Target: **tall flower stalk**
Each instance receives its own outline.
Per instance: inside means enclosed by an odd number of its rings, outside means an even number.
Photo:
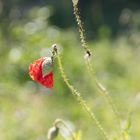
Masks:
[[[101,83],[98,79],[95,72],[92,67],[90,60],[91,55],[91,51],[88,48],[86,42],[85,33],[84,29],[80,15],[79,10],[77,4],[78,4],[78,0],[72,0],[73,6],[74,14],[77,24],[80,38],[81,46],[84,50],[86,54],[87,59],[85,59],[87,66],[88,69],[91,76],[94,77],[95,83],[100,91],[100,92],[102,95],[102,97],[103,95],[110,106],[115,117],[116,121],[117,122],[120,135],[121,135],[120,123],[121,119],[119,115],[118,111],[110,95],[109,96],[109,92],[107,90]]]
[[[84,99],[82,98],[81,93],[76,90],[70,83],[67,77],[64,72],[63,66],[62,65],[60,56],[57,52],[57,50],[55,47],[55,51],[52,53],[56,52],[57,56],[58,64],[60,71],[62,77],[65,83],[70,90],[74,97],[85,111],[86,111],[88,115],[96,125],[100,131],[103,135],[106,140],[109,140],[109,136],[108,135],[102,126],[99,121],[96,117],[95,115],[87,105]]]

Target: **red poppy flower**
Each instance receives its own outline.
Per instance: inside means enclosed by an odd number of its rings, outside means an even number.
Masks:
[[[35,81],[39,83],[47,88],[52,88],[53,86],[53,72],[51,71],[49,71],[45,76],[43,72],[44,66],[45,64],[45,68],[47,69],[47,65],[49,67],[52,67],[52,64],[51,66],[49,62],[49,65],[47,64],[48,62],[48,60],[44,65],[45,60],[49,57],[43,57],[45,58],[41,58],[37,60],[33,63],[29,65],[29,74],[31,78]]]

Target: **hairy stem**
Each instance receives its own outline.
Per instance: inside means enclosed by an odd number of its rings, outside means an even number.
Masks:
[[[92,66],[89,60],[90,59],[85,59],[86,61],[87,67],[88,65],[89,73],[92,75],[94,72],[94,76],[95,82],[98,88],[107,101],[111,108],[113,113],[114,113],[115,119],[116,117],[116,122],[117,122],[119,126],[120,124],[120,119],[121,121],[119,114],[115,105],[111,97],[105,87],[99,82],[95,73],[92,68]],[[78,4],[73,4],[74,13],[77,24],[80,37],[80,40],[82,48],[85,50],[86,54],[90,55],[89,56],[90,58],[91,53],[87,46],[85,37],[84,28],[82,24],[82,23],[79,12],[77,5]],[[120,129],[120,126],[117,127]]]
[[[65,76],[64,70],[62,66],[61,60],[59,55],[58,53],[57,60],[58,58],[58,63],[61,75],[65,83],[71,91],[71,92],[75,98],[81,106],[87,113],[89,117],[93,120],[100,131],[103,135],[106,140],[109,140],[109,136],[108,135],[103,128],[98,120],[95,115],[90,109],[87,105],[86,103],[81,96],[81,95],[69,82],[66,75]]]
[[[85,33],[81,18],[79,12],[77,5],[75,5],[73,4],[74,13],[77,24],[80,37],[81,46],[82,46],[86,53],[88,51],[90,54],[90,51],[87,46],[86,44]]]

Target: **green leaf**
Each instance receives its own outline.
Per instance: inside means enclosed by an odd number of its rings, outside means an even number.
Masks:
[[[76,140],[81,140],[81,131],[76,132],[78,133],[74,133],[74,136]]]
[[[125,140],[131,140],[131,138],[128,132],[124,131],[126,132],[123,132],[123,135]]]

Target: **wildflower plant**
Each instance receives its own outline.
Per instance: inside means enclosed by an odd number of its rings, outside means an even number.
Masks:
[[[100,132],[105,140],[109,140],[113,139],[109,133],[103,127],[101,123],[94,112],[95,111],[92,111],[83,98],[81,93],[76,89],[70,81],[65,73],[61,59],[58,46],[54,44],[51,49],[51,56],[45,56],[47,57],[40,58],[31,64],[29,66],[29,74],[32,80],[33,80],[46,87],[47,88],[53,88],[54,83],[53,78],[54,74],[53,73],[53,69],[54,61],[57,61],[58,67],[60,71],[61,76],[63,80],[71,92],[76,101],[78,102],[97,127]],[[85,54],[84,55],[84,59],[86,63],[86,67],[90,76],[94,79],[95,84],[99,90],[101,94],[106,100],[112,110],[114,117],[116,120],[117,132],[117,136],[114,138],[117,140],[130,140],[129,129],[131,124],[127,121],[126,120],[124,124],[123,122],[123,127],[121,127],[121,123],[122,119],[118,110],[115,104],[108,91],[98,79],[91,63],[93,55],[89,48],[88,47],[86,41],[85,33],[82,21],[80,15],[78,7],[78,0],[72,0],[73,5],[74,15],[76,20],[80,38],[81,46],[83,49]],[[77,138],[74,134],[61,119],[57,119],[54,123],[54,125],[49,129],[48,134],[48,140],[52,140],[57,137],[60,128],[58,124],[62,124],[69,130],[72,135],[72,140],[76,140],[81,139],[79,135],[77,133]]]

